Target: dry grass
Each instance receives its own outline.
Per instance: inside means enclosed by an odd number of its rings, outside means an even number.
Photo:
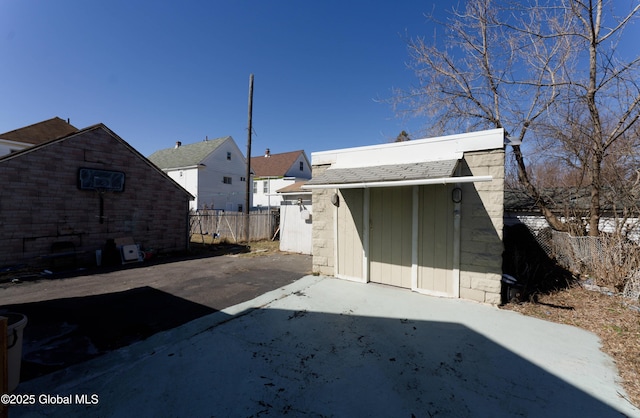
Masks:
[[[512,303],[502,306],[502,308],[519,312],[523,314],[559,323],[571,325],[585,329],[598,335],[602,342],[602,350],[613,358],[617,366],[625,390],[631,402],[636,406],[640,406],[640,312],[629,307],[629,302],[620,296],[607,294],[595,291],[587,290],[578,285],[567,289],[558,291],[550,294],[538,295],[535,301],[518,304]]]
[[[245,247],[244,243],[235,244],[226,240],[215,239],[210,235],[193,234],[191,238],[192,248],[198,247],[201,251],[214,250],[217,248],[224,252],[226,247],[233,248],[239,246]],[[272,254],[279,251],[279,241],[263,240],[248,243],[248,252],[239,253],[239,256],[246,257],[251,257]],[[233,253],[238,253],[237,251]]]
[[[250,252],[240,256],[247,257],[252,257],[271,254],[279,251],[279,241],[263,240],[265,241],[261,241],[253,242],[249,243]]]

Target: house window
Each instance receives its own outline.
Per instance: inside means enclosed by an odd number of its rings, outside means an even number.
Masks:
[[[263,193],[269,193],[269,186],[268,181],[263,181]]]
[[[230,177],[224,176],[223,179],[223,183],[226,184],[232,184],[232,178]]]
[[[299,167],[300,171],[303,171],[304,169],[304,162],[300,161],[299,163]]]
[[[240,180],[241,182],[245,182],[246,181],[246,177],[242,177],[241,175]]]
[[[259,182],[255,181],[253,183],[253,192],[254,194],[257,193],[258,187],[258,183]]]
[[[231,152],[227,152],[227,160],[231,160]]]

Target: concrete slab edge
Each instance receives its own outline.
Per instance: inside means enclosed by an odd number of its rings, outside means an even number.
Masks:
[[[194,320],[176,328],[158,333],[144,340],[108,353],[96,358],[41,377],[24,383],[18,386],[16,393],[36,393],[39,388],[50,388],[54,381],[56,389],[61,393],[68,387],[77,385],[126,366],[135,364],[149,356],[171,349],[176,341],[182,341],[213,329],[218,326],[268,305],[273,302],[305,289],[327,278],[323,276],[316,276],[308,275],[290,284],[263,294],[253,299],[221,310]]]

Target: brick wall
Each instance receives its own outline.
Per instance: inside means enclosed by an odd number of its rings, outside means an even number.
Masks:
[[[125,143],[100,125],[75,135],[0,161],[0,182],[3,186],[0,190],[0,265],[37,261],[42,257],[50,254],[54,242],[70,242],[74,244],[81,260],[86,262],[95,260],[95,250],[101,249],[108,238],[131,237],[146,248],[161,251],[185,250],[188,243],[188,195]],[[125,192],[107,192],[102,195],[104,222],[100,223],[100,195],[94,191],[79,190],[77,186],[78,171],[81,167],[125,172]]]

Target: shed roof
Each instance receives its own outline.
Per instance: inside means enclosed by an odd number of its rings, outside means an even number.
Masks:
[[[0,139],[36,145],[55,139],[63,137],[78,131],[76,127],[58,117],[56,117],[4,133],[0,134]]]
[[[303,150],[298,150],[289,152],[276,154],[270,154],[267,156],[251,157],[250,161],[252,170],[257,177],[283,177],[291,168],[301,154],[305,154]]]
[[[451,159],[449,160],[444,160],[414,163],[348,168],[329,168],[319,175],[312,178],[305,186],[316,186],[308,188],[315,188],[335,186],[346,187],[350,185],[357,185],[364,188],[366,184],[376,185],[380,185],[387,182],[389,186],[394,183],[404,181],[414,181],[418,182],[452,177],[458,163],[458,159]]]
[[[277,193],[286,194],[306,194],[311,192],[306,190],[305,190],[301,187],[307,183],[307,181],[298,181],[285,187],[281,188],[276,191]]]
[[[165,169],[191,167],[199,165],[213,152],[223,143],[232,138],[229,136],[211,140],[207,140],[191,144],[183,145],[176,147],[159,150],[150,155],[148,159],[161,169]]]
[[[504,150],[504,129],[490,130],[432,138],[427,138],[419,140],[318,152],[312,154],[314,167],[329,166],[326,170],[321,172],[302,187],[308,189],[337,188],[357,188],[409,186],[436,184],[483,182],[493,180],[493,175],[475,176],[454,176],[458,161],[462,160],[467,152]]]

